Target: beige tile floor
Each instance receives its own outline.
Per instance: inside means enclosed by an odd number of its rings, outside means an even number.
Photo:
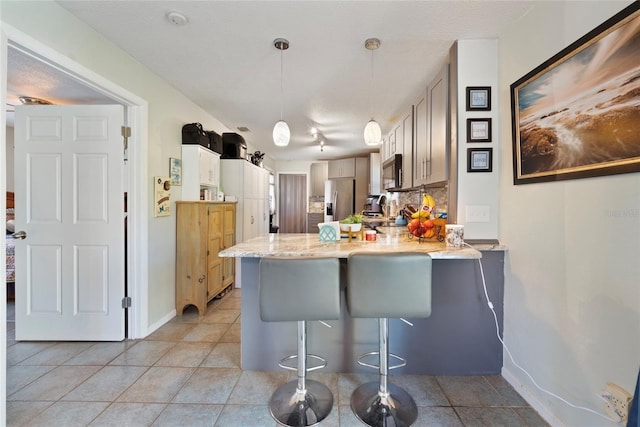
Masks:
[[[166,426],[276,427],[267,406],[271,393],[290,378],[287,371],[258,372],[240,370],[240,290],[236,289],[225,297],[210,303],[206,315],[200,319],[195,309],[189,308],[183,316],[175,318],[145,339],[120,342],[15,342],[14,304],[7,304],[7,425],[12,426]],[[416,426],[543,426],[547,425],[501,376],[449,376],[393,375],[390,380],[408,390],[418,404],[419,414]],[[363,426],[352,413],[349,404],[350,394],[359,384],[376,379],[376,375],[313,373],[310,377],[328,384],[334,395],[335,404],[330,416],[321,423],[321,427],[352,427]]]

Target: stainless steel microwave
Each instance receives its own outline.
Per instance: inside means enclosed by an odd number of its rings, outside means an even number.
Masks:
[[[384,162],[382,166],[382,172],[383,184],[385,189],[396,188],[402,188],[402,154],[396,154]]]

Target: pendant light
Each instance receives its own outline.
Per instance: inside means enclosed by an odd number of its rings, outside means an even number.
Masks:
[[[283,119],[283,70],[283,51],[289,48],[289,44],[288,40],[281,38],[274,39],[274,45],[281,53],[281,102],[281,116],[279,121],[275,125],[273,129],[273,138],[275,145],[283,147],[289,145],[290,135],[290,130],[288,124]]]
[[[371,146],[377,146],[381,144],[382,140],[382,134],[380,126],[373,118],[366,124],[364,131],[364,140],[366,145]],[[378,49],[380,45],[380,40],[376,38],[370,38],[365,41],[365,48],[371,51],[371,87],[369,93],[369,103],[371,109],[371,98],[373,82],[373,60],[374,50]]]

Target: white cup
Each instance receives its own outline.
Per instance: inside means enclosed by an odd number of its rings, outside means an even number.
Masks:
[[[464,246],[464,226],[455,224],[446,224],[445,227],[446,232],[445,237],[446,247],[459,248]]]

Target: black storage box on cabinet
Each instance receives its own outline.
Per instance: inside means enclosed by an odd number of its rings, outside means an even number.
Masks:
[[[182,144],[197,144],[205,147],[211,149],[210,142],[210,138],[200,123],[192,123],[186,124],[182,127]]]
[[[223,144],[221,135],[220,135],[213,131],[205,131],[209,138],[210,145],[209,148],[213,151],[217,153],[222,155],[223,153]]]
[[[236,133],[222,133],[223,149],[223,153],[221,158],[234,159],[246,159],[246,154],[247,146],[243,137]]]

